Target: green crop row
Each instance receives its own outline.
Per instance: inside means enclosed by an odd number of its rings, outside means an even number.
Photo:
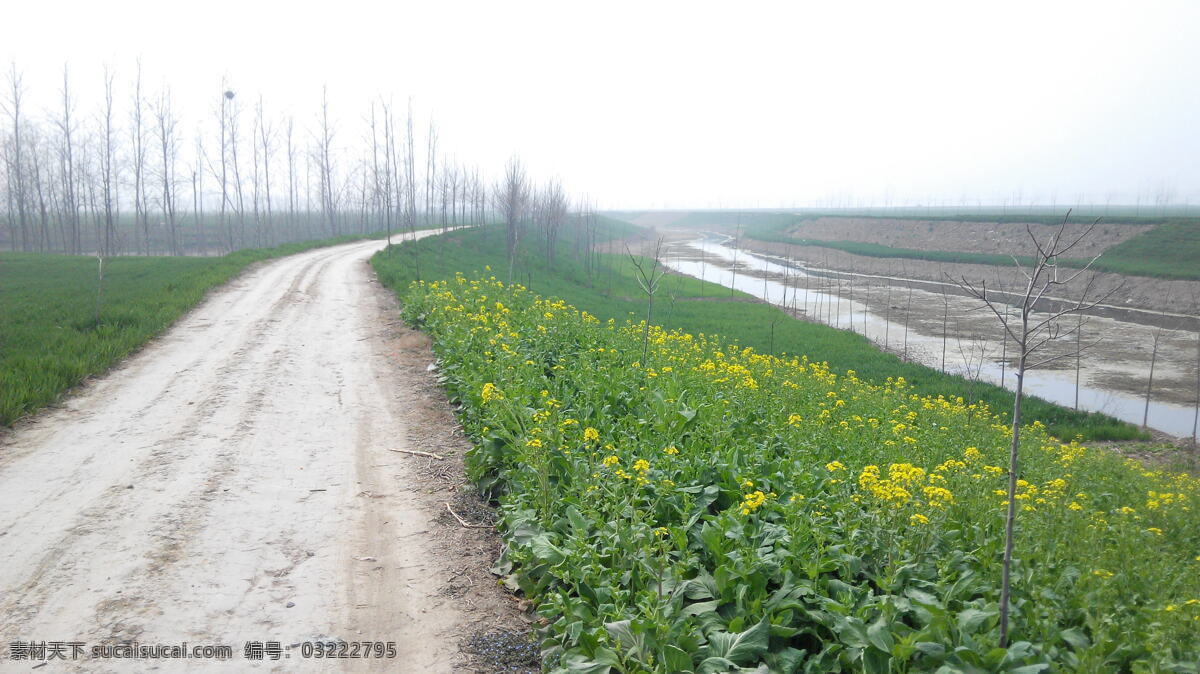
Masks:
[[[542,634],[546,665],[560,672],[1196,671],[1200,647],[1200,484],[1185,476],[1154,471],[1110,454],[1052,440],[1037,422],[1022,432],[1010,646],[1000,648],[997,625],[1010,430],[988,407],[914,392],[901,377],[874,383],[805,358],[763,355],[716,337],[606,320],[491,278],[413,283],[403,294],[405,318],[431,334],[445,381],[476,444],[467,457],[469,475],[485,495],[498,500],[506,549],[496,571],[534,600],[547,625]]]

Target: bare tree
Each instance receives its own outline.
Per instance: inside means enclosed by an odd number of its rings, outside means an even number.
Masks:
[[[733,245],[734,252],[731,267],[731,271],[730,296],[736,295],[737,259],[737,255],[740,248],[741,233],[740,212],[738,213],[738,220]]]
[[[48,179],[44,181],[42,175],[42,152],[35,137],[31,140],[32,151],[28,152],[31,184],[37,201],[36,205],[41,235],[38,240],[45,242],[40,248],[43,252],[49,251],[52,247],[50,231],[50,213],[51,207],[48,202],[54,195],[47,196],[48,189],[45,183],[52,182]],[[64,233],[62,250],[66,250],[68,245]]]
[[[568,214],[569,204],[560,182],[555,178],[549,182],[541,196],[541,209],[540,219],[545,238],[546,250],[546,260],[548,265],[554,265],[559,231]]]
[[[988,340],[986,335],[982,333],[969,336],[964,339],[961,330],[960,322],[956,320],[956,343],[963,365],[963,376],[968,382],[968,398],[970,403],[976,400],[976,390],[982,379],[982,368],[988,357]],[[973,415],[968,412],[968,420]]]
[[[113,94],[113,76],[105,65],[104,76],[104,106],[102,110],[102,143],[101,176],[104,211],[104,226],[102,239],[98,246],[101,255],[105,256],[114,254],[115,223],[119,201],[119,194],[116,187],[117,179],[115,164],[115,134],[113,112],[114,101]]]
[[[1115,292],[1115,288],[1095,299],[1087,299],[1095,288],[1095,273],[1089,276],[1075,301],[1058,298],[1056,306],[1040,316],[1034,313],[1043,300],[1049,300],[1054,292],[1067,289],[1071,283],[1089,271],[1099,255],[1078,269],[1065,271],[1058,264],[1059,258],[1064,257],[1089,235],[1099,221],[1095,221],[1076,236],[1064,240],[1064,234],[1070,214],[1069,210],[1062,223],[1044,242],[1039,240],[1028,224],[1025,229],[1035,252],[1032,266],[1026,269],[1015,256],[1013,261],[1026,280],[1025,290],[1016,298],[1015,316],[1008,312],[1003,300],[990,293],[985,280],[973,283],[962,277],[954,282],[971,296],[979,300],[994,314],[1017,349],[1016,384],[1011,424],[1007,501],[1000,607],[1000,646],[1006,648],[1009,638],[1009,622],[1011,587],[1011,570],[1016,512],[1016,491],[1019,472],[1019,452],[1025,373],[1069,354],[1038,356],[1049,343],[1072,334],[1074,328],[1063,331],[1061,319],[1067,315],[1085,312],[1104,301]]]
[[[884,282],[887,284],[887,293],[885,303],[885,341],[884,350],[889,352],[890,346],[890,320],[892,305],[892,295],[893,285],[890,278]],[[890,264],[889,266],[888,277],[892,276]]]
[[[250,137],[251,155],[251,211],[256,233],[256,246],[265,246],[268,239],[265,231],[268,224],[265,219],[262,204],[263,195],[262,174],[262,162],[260,156],[259,135],[261,120],[261,96],[260,96],[252,124]]]
[[[391,246],[392,211],[394,212],[394,200],[396,180],[396,122],[388,103],[382,103],[383,113],[383,182],[379,181],[378,157],[373,157],[376,164],[376,190],[383,201],[383,212],[384,226],[388,231],[388,245]],[[374,137],[374,106],[371,106],[371,136]]]
[[[296,157],[296,147],[292,140],[293,134],[294,120],[289,116],[285,143],[288,157],[288,229],[296,227],[296,169],[295,165]]]
[[[1079,403],[1081,384],[1081,368],[1083,315],[1081,313],[1076,315],[1075,344],[1075,365],[1074,384],[1075,388],[1074,403],[1074,409],[1079,410]]]
[[[405,201],[406,219],[410,233],[415,236],[417,221],[416,177],[415,168],[416,156],[414,134],[412,104],[411,98],[408,103],[408,108],[405,143],[405,173],[406,197]],[[414,254],[417,248],[413,246]]]
[[[331,125],[326,87],[322,87],[322,97],[317,151],[322,208],[328,230],[330,236],[336,236],[338,232],[336,217],[336,200],[334,192],[334,167],[332,145],[335,132]]]
[[[224,95],[226,106],[226,122],[228,126],[228,139],[230,165],[233,181],[233,195],[231,199],[231,204],[237,216],[239,246],[243,247],[247,246],[243,183],[239,158],[239,138],[240,106],[236,98],[236,92],[231,89],[225,89]],[[250,142],[253,146],[253,137]]]
[[[839,272],[835,277],[836,284],[835,289],[836,295],[834,317],[834,327],[840,329],[840,312],[842,301],[842,290],[843,286],[841,276]]]
[[[519,244],[521,224],[528,208],[529,190],[525,171],[519,159],[514,156],[509,160],[504,177],[494,190],[495,207],[503,219],[506,229],[506,250],[509,262],[508,283],[512,282],[516,253]]]
[[[59,158],[61,167],[60,176],[63,196],[62,217],[70,232],[70,245],[69,252],[76,254],[82,253],[82,241],[79,214],[80,209],[76,168],[74,135],[75,127],[73,119],[74,105],[71,97],[68,68],[64,64],[63,75],[63,86],[61,90],[62,109],[61,116],[55,121],[60,134]]]
[[[379,169],[379,133],[376,124],[376,114],[374,114],[374,101],[371,101],[371,114],[370,118],[371,138],[371,171],[364,171],[364,179],[362,185],[365,190],[370,182],[370,191],[371,211],[377,219],[383,219],[383,203],[384,199],[383,176],[384,171]],[[388,241],[391,244],[391,230],[389,224]]]
[[[1163,332],[1165,328],[1167,309],[1170,305],[1171,283],[1168,287],[1162,315],[1162,319],[1154,331],[1152,338],[1152,350],[1146,390],[1144,398],[1144,412],[1143,416],[1142,427],[1146,428],[1148,424],[1148,417],[1151,400],[1155,369],[1158,353]]]
[[[854,332],[854,312],[853,308],[854,300],[854,281],[855,273],[853,264],[851,264],[849,272],[847,276],[848,286],[848,316],[849,328],[851,332]]]
[[[948,310],[949,304],[948,289],[945,284],[940,284],[940,292],[943,304],[944,313],[943,316],[943,333],[940,372],[946,373],[946,361],[948,328]]]
[[[219,225],[221,233],[224,237],[224,248],[227,252],[233,250],[234,244],[232,229],[228,216],[230,202],[228,185],[229,107],[235,94],[222,83],[222,89],[219,101],[219,135],[218,140],[220,163],[219,172],[214,169],[212,171],[220,186]]]
[[[207,255],[207,243],[204,229],[203,216],[203,200],[201,196],[203,190],[202,183],[203,173],[202,160],[204,153],[201,134],[197,133],[195,139],[196,143],[195,162],[191,175],[193,210],[193,220],[196,228],[198,239],[197,249],[200,255]]]
[[[179,139],[176,131],[177,121],[173,114],[170,89],[164,88],[157,102],[152,107],[156,135],[160,152],[160,164],[161,206],[164,222],[168,227],[169,249],[172,255],[182,255],[177,229],[176,212],[176,167]]]
[[[437,161],[436,150],[438,138],[436,127],[432,119],[429,125],[426,152],[427,153],[425,171],[425,197],[426,225],[433,225],[433,208],[436,185],[436,167]]]
[[[23,79],[14,62],[10,63],[8,98],[2,106],[11,124],[12,132],[10,144],[11,148],[11,159],[7,162],[11,197],[16,207],[22,250],[30,250],[30,246],[27,217],[27,198],[24,174],[22,131],[23,123],[21,106],[24,94]]]
[[[141,234],[140,250],[145,256],[150,254],[149,222],[145,181],[146,147],[146,128],[143,121],[144,100],[141,91],[141,63],[139,58],[137,65],[134,88],[134,96],[131,109],[131,125],[130,129],[132,146],[133,189],[135,230]]]
[[[661,252],[664,238],[660,237],[657,241],[653,253],[653,257],[648,267],[644,260],[632,254],[626,244],[626,252],[635,269],[637,280],[642,290],[647,295],[647,312],[643,327],[643,352],[641,358],[642,367],[648,367],[648,336],[652,313],[654,297],[658,290],[661,280],[666,273],[666,269],[661,263]]]

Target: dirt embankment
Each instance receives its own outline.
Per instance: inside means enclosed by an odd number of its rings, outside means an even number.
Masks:
[[[877,244],[898,248],[1012,255],[1027,255],[1030,245],[1027,226],[1042,239],[1057,227],[1035,223],[952,221],[889,218],[821,217],[801,222],[788,232],[788,236],[826,241],[848,241]],[[1151,229],[1154,225],[1115,224],[1099,223],[1072,252],[1071,257],[1091,257],[1115,245]],[[1064,233],[1065,237],[1079,236],[1091,226],[1090,222],[1081,220],[1067,224]]]
[[[812,266],[847,272],[871,274],[941,283],[965,278],[973,284],[985,279],[990,290],[1005,290],[1024,289],[1026,278],[1014,266],[944,263],[894,258],[882,258],[852,254],[831,248],[764,242],[744,237],[741,243],[742,249],[801,260]],[[1102,272],[1096,273],[1088,298],[1108,297],[1105,303],[1134,312],[1126,320],[1160,321],[1162,312],[1200,318],[1200,281],[1158,279],[1149,277],[1129,276]],[[1054,293],[1061,297],[1076,298],[1082,293],[1092,274],[1088,272]],[[1196,319],[1182,322],[1167,320],[1168,326],[1195,330]],[[1074,269],[1064,269],[1060,276],[1075,273]]]
[[[501,546],[488,524],[489,511],[468,494],[460,460],[468,445],[429,366],[434,360],[427,339],[400,324],[394,297],[375,283],[366,259],[383,244],[373,241],[311,251],[261,266],[224,287],[142,351],[56,408],[25,421],[0,441],[0,658],[16,640],[159,644],[228,644],[241,664],[245,641],[279,641],[290,657],[269,667],[282,671],[463,671],[472,665],[459,646],[467,636],[528,624],[488,571]],[[299,646],[312,641],[395,642],[396,658],[307,661]],[[81,660],[74,667],[88,671],[136,671],[127,660]],[[186,668],[230,671],[231,662],[189,660]],[[469,525],[465,528],[447,509],[448,502]]]

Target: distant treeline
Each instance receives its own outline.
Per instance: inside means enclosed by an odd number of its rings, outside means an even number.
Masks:
[[[173,242],[165,223],[157,218],[141,224],[133,215],[122,215],[115,219],[107,241],[109,255],[170,255],[177,251],[181,255],[220,255],[237,250],[274,247],[285,244],[328,239],[330,230],[329,224],[321,212],[304,211],[295,213],[222,221],[219,217],[187,212],[176,222]],[[61,221],[50,221],[46,227],[38,226],[34,231],[35,236],[28,246],[12,228],[0,227],[0,251],[12,251],[94,255],[104,247],[104,228],[93,222],[74,233]],[[363,236],[387,231],[387,224],[371,214],[344,213],[336,227],[337,236]],[[409,230],[394,221],[391,228],[396,232]],[[445,227],[475,223],[453,222]],[[422,220],[417,229],[426,228]]]
[[[339,125],[324,89],[320,105],[300,118],[269,112],[261,96],[241,95],[225,82],[213,90],[209,112],[187,119],[187,136],[169,84],[153,92],[143,88],[141,70],[120,78],[105,70],[102,100],[77,102],[70,70],[64,67],[61,81],[35,84],[39,89],[55,91],[55,106],[31,111],[24,77],[14,62],[0,84],[0,251],[113,255],[214,254],[326,237],[482,223],[492,220],[494,190],[481,171],[444,154],[432,119],[418,136],[411,105],[400,111],[381,96],[360,106],[352,124]],[[530,217],[560,220],[567,200],[556,180],[543,185],[529,185]]]

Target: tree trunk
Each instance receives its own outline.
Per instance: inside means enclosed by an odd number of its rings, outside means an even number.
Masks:
[[[1023,395],[1023,385],[1026,363],[1025,349],[1022,344],[1022,353],[1019,359],[1016,377],[1017,381],[1014,402],[1011,429],[1012,438],[1010,448],[1008,490],[1008,499],[1005,526],[1005,546],[1002,567],[1002,583],[1000,605],[1000,647],[1007,648],[1008,638],[1009,609],[1011,590],[1011,564],[1013,552],[1016,505],[1015,500],[1019,466],[1018,461],[1020,434],[1020,429]],[[1023,322],[1027,327],[1027,319]]]

